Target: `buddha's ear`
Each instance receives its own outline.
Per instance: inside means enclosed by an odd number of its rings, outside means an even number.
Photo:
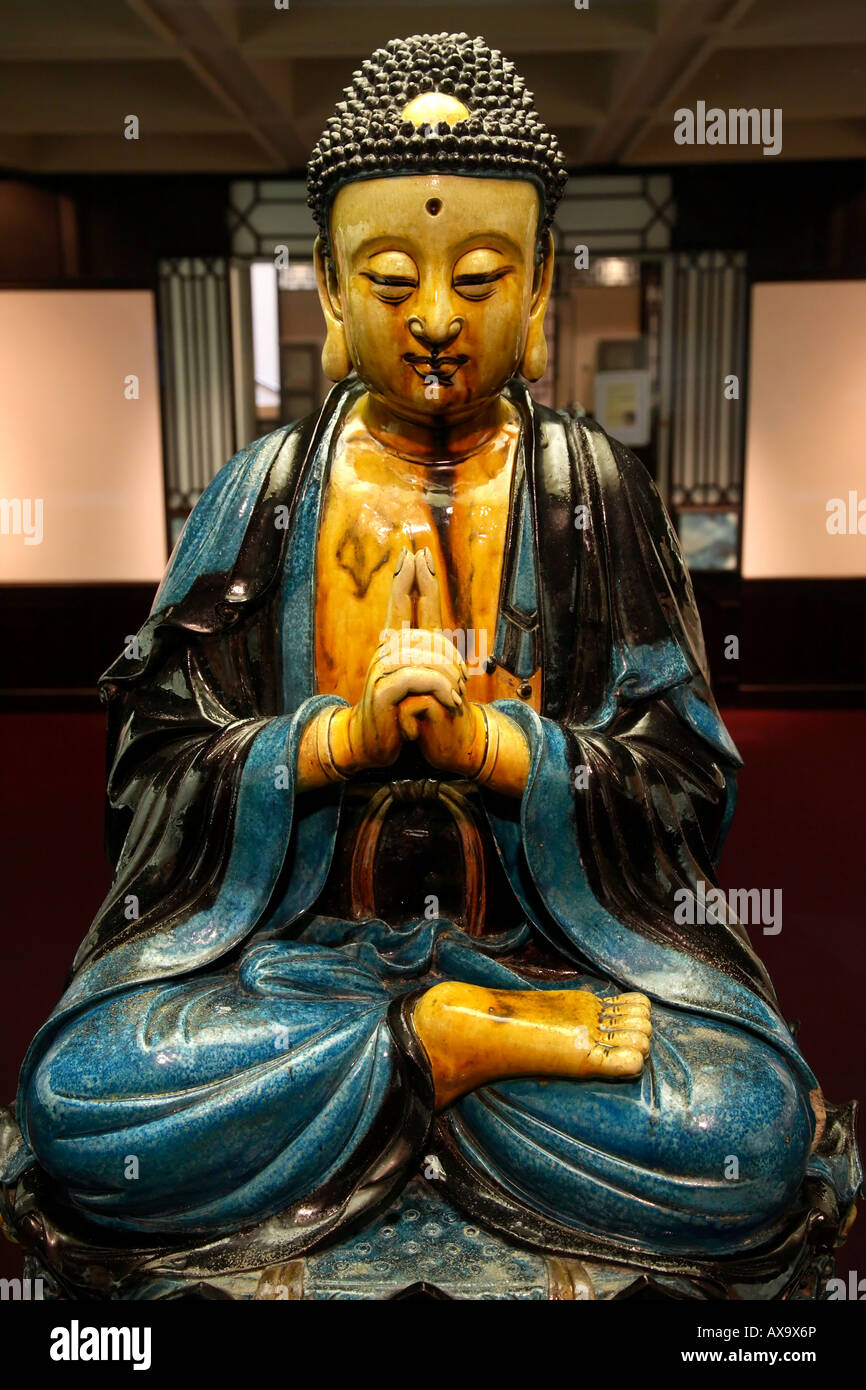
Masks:
[[[537,270],[533,290],[533,296],[524,348],[518,370],[528,381],[535,381],[542,377],[547,367],[548,353],[544,330],[544,320],[551,293],[554,267],[554,247],[552,235],[549,229],[542,234],[542,261]]]
[[[351,372],[351,367],[333,261],[326,254],[322,239],[317,237],[314,247],[314,262],[319,299],[326,325],[326,338],[322,353],[322,367],[329,379],[336,382],[346,377]]]

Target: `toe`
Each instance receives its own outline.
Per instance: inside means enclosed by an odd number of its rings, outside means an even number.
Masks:
[[[603,1034],[601,1040],[605,1044],[618,1048],[634,1049],[640,1052],[643,1057],[649,1056],[650,1040],[648,1035],[640,1031],[618,1030],[610,1030]]]
[[[611,1003],[617,1006],[624,1007],[630,1005],[649,1011],[651,1006],[649,998],[643,994],[635,992],[636,993],[626,993],[604,999],[604,1003]]]
[[[651,1036],[653,1031],[652,1024],[646,1016],[641,1014],[629,1014],[625,1013],[609,1023],[603,1024],[610,1030],[623,1030],[636,1032]]]
[[[601,1070],[604,1076],[638,1077],[643,1069],[644,1056],[637,1048],[616,1046],[610,1049],[603,1058]]]
[[[607,1009],[602,1011],[599,1021],[605,1026],[612,1027],[635,1027],[643,1029],[651,1028],[649,1012],[639,1009],[634,1006],[629,1006],[622,1008]]]

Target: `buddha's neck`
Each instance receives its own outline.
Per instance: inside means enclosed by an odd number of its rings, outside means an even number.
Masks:
[[[441,420],[423,424],[398,415],[380,400],[367,393],[358,404],[358,412],[367,430],[382,447],[398,457],[424,465],[431,465],[454,463],[475,453],[491,442],[514,417],[514,410],[502,396],[485,404],[469,417],[453,422]]]

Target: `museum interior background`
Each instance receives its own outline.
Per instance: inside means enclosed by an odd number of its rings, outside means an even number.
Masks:
[[[60,995],[67,966],[109,883],[100,843],[104,784],[103,726],[94,681],[144,620],[172,543],[196,498],[237,446],[316,407],[327,389],[319,361],[323,333],[312,278],[313,222],[305,203],[302,167],[338,92],[365,54],[394,34],[451,29],[479,32],[517,62],[571,164],[572,180],[555,225],[558,269],[548,328],[552,363],[535,394],[562,409],[585,409],[638,453],[655,477],[684,542],[700,604],[717,699],[745,760],[737,815],[721,864],[722,887],[783,889],[783,930],[754,937],[812,1064],[835,1101],[864,1093],[859,1009],[839,1006],[866,993],[861,882],[866,751],[866,536],[856,529],[860,499],[866,515],[866,9],[859,0],[593,0],[585,11],[566,3],[372,4],[335,0],[183,0],[45,0],[37,7],[5,7],[0,19],[0,489],[5,502],[0,535],[4,956],[0,1089],[8,1100],[26,1044]],[[698,105],[781,110],[782,151],[764,156],[760,146],[676,144],[674,110]],[[866,1268],[863,1219],[841,1254],[839,1273]],[[41,541],[26,536],[36,499],[43,500]],[[16,1270],[15,1251],[0,1242],[0,1272]],[[834,498],[847,521],[835,532],[826,524]]]

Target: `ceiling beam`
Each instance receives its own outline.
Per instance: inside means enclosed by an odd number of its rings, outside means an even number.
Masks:
[[[235,43],[198,0],[186,0],[180,5],[174,0],[126,0],[127,5],[155,32],[168,42],[189,69],[256,141],[274,167],[283,169],[298,161],[297,143],[285,113],[264,86]]]
[[[655,40],[643,53],[624,57],[620,65],[620,76],[613,92],[614,102],[604,122],[599,125],[585,148],[583,158],[586,163],[603,164],[624,161],[639,142],[648,126],[655,123],[659,109],[671,101],[673,94],[704,62],[718,41],[719,32],[738,22],[752,6],[755,0],[678,0],[663,8]]]

